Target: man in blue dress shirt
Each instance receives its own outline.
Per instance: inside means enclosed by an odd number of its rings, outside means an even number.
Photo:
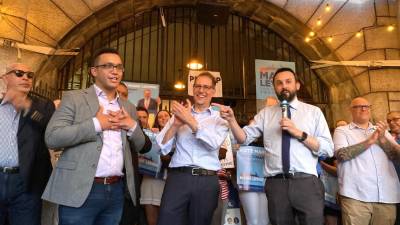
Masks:
[[[265,185],[265,189],[268,201],[268,208],[271,224],[276,225],[284,225],[295,224],[296,219],[302,225],[323,225],[324,191],[323,186],[317,175],[316,167],[319,156],[333,156],[333,142],[325,118],[319,108],[299,101],[296,94],[300,87],[300,83],[294,71],[288,68],[279,68],[274,75],[273,82],[275,91],[280,101],[286,100],[289,104],[287,108],[287,117],[283,117],[282,108],[278,105],[266,107],[255,116],[253,123],[242,130],[235,119],[232,109],[225,106],[220,106],[221,116],[228,121],[235,137],[239,143],[249,144],[262,135],[265,149],[265,173],[267,177]]]
[[[219,112],[210,107],[211,100],[215,93],[216,80],[210,73],[205,72],[198,75],[195,79],[193,87],[193,95],[194,103],[193,107],[188,99],[186,105],[182,105],[177,102],[173,102],[172,109],[174,115],[165,127],[157,137],[157,141],[160,146],[163,155],[168,154],[175,145],[176,148],[171,161],[168,175],[162,199],[158,221],[157,225],[210,225],[213,213],[217,206],[219,194],[219,185],[216,173],[221,168],[218,156],[219,149],[228,134],[229,127],[227,122],[221,118]]]

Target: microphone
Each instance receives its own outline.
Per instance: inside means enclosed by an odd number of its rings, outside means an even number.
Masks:
[[[282,110],[282,118],[288,118],[288,115],[289,105],[287,101],[288,100],[283,100],[282,102],[281,100],[280,106]]]

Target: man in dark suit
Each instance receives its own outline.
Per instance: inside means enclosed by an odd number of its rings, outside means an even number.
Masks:
[[[51,171],[50,155],[44,142],[44,134],[46,126],[54,110],[54,104],[49,100],[35,96],[29,93],[32,86],[32,81],[34,74],[28,66],[21,64],[13,64],[6,68],[6,72],[1,78],[6,84],[7,89],[0,105],[0,176],[0,224],[3,225],[7,216],[10,225],[40,225],[41,207],[42,203],[40,197],[47,182]]]
[[[46,130],[45,139],[50,148],[62,149],[63,152],[53,172],[43,195],[44,199],[59,204],[59,219],[61,225],[118,225],[123,209],[125,188],[127,188],[132,199],[136,204],[136,196],[134,172],[131,150],[141,150],[145,142],[144,134],[135,120],[136,116],[135,106],[127,101],[120,98],[117,92],[117,88],[122,78],[124,70],[121,58],[115,49],[105,48],[94,53],[90,71],[95,80],[95,84],[86,89],[73,91],[64,94],[60,106],[53,115]]]
[[[146,109],[150,113],[156,114],[158,110],[158,103],[156,99],[151,98],[151,96],[152,94],[150,89],[145,89],[143,94],[144,98],[139,100],[137,106],[138,107],[142,107]]]

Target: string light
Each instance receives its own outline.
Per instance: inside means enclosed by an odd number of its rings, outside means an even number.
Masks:
[[[328,37],[327,41],[331,43],[333,41],[333,37],[331,36],[329,37]]]
[[[362,36],[362,32],[360,31],[358,32],[357,32],[355,36],[358,38],[360,38]]]
[[[306,37],[305,40],[305,42],[308,42],[306,43],[310,42],[311,39],[308,37]]]
[[[318,18],[317,22],[316,23],[317,26],[321,26],[322,25],[322,21],[321,18]]]
[[[316,36],[315,35],[315,32],[311,31],[310,33],[309,31],[309,36],[312,37]]]
[[[387,27],[387,31],[391,32],[395,29],[393,25],[390,25]]]
[[[325,9],[326,12],[330,12],[331,10],[331,6],[328,4],[326,4]]]

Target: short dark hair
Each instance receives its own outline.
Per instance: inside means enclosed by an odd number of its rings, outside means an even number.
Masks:
[[[115,54],[119,56],[119,52],[115,49],[114,48],[110,48],[106,47],[108,48],[103,48],[96,50],[91,58],[91,62],[90,66],[93,67],[97,65],[98,61],[100,55],[109,53],[110,54]]]
[[[195,77],[194,84],[195,84],[198,77],[204,76],[210,78],[212,81],[213,87],[215,87],[217,83],[217,81],[213,75],[209,72],[205,71],[206,72],[202,72]]]
[[[160,129],[161,127],[158,121],[158,116],[160,113],[161,112],[167,112],[171,118],[171,113],[167,110],[161,110],[159,111],[158,112],[155,117],[155,121],[153,126],[154,128],[158,128]]]
[[[276,75],[283,72],[290,72],[292,73],[294,77],[296,82],[298,82],[298,78],[295,72],[290,68],[286,67],[281,67],[283,68],[279,68],[278,71],[277,69],[273,76],[273,81],[272,79],[273,83],[274,83]]]
[[[137,108],[136,106],[136,111],[142,111],[146,112],[147,115],[149,115],[148,110],[146,108],[139,106]]]

